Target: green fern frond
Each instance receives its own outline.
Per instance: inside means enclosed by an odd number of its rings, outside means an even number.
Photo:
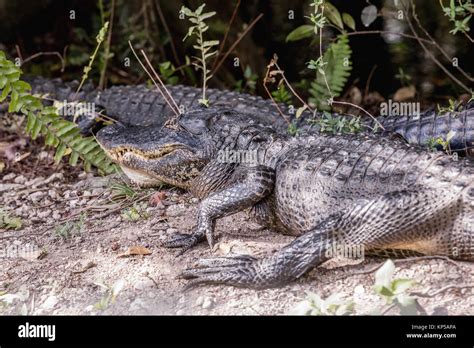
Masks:
[[[313,104],[320,110],[329,110],[330,106],[329,99],[340,95],[346,83],[352,69],[351,54],[352,53],[347,35],[340,35],[337,41],[333,42],[324,53],[323,57],[324,67],[321,69],[317,69],[316,79],[312,83],[309,91],[311,95],[309,102]],[[329,91],[325,81],[325,76],[329,87]]]
[[[40,100],[30,94],[31,86],[27,83],[19,79],[22,72],[14,63],[6,59],[4,52],[0,51],[0,103],[10,97],[9,112],[20,112],[27,116],[26,131],[34,140],[40,135],[43,135],[45,139],[45,144],[56,148],[54,159],[57,164],[64,156],[69,155],[69,163],[75,167],[80,157],[83,161],[85,170],[90,170],[91,166],[96,167],[105,174],[110,174],[118,169],[108,158],[100,146],[93,137],[83,137],[76,123],[68,121],[58,115],[56,108],[43,106]]]
[[[286,89],[284,84],[281,84],[278,88],[271,93],[274,99],[277,103],[283,103],[288,104],[291,102],[292,98],[291,93]]]

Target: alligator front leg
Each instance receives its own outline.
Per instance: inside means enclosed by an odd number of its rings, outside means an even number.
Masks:
[[[326,252],[334,227],[339,221],[341,215],[334,215],[320,224],[317,228],[305,234],[271,256],[259,259],[246,255],[231,257],[223,257],[199,260],[196,268],[187,269],[181,274],[184,279],[193,279],[186,285],[186,289],[205,284],[221,284],[259,289],[282,286],[299,277],[311,268],[320,264],[328,259]]]
[[[314,229],[303,235],[273,255],[261,259],[257,259],[247,256],[220,258],[200,261],[196,268],[185,270],[181,275],[186,279],[191,279],[186,288],[204,284],[223,284],[241,287],[266,288],[284,285],[299,277],[312,268],[327,260],[331,255],[330,251],[336,246],[352,247],[362,251],[376,249],[395,248],[422,248],[428,246],[431,250],[416,250],[423,253],[438,254],[455,256],[456,247],[449,230],[455,228],[459,208],[455,195],[437,195],[432,192],[418,192],[399,191],[386,194],[377,199],[355,205],[349,209],[332,215],[323,221]],[[431,243],[423,243],[424,240],[431,240]]]
[[[241,211],[252,206],[267,196],[272,192],[274,183],[275,175],[273,169],[260,165],[252,167],[241,167],[236,171],[230,185],[219,191],[212,193],[202,200],[199,209],[197,226],[195,230],[192,234],[176,234],[163,244],[164,247],[173,248],[182,248],[181,253],[189,249],[206,238],[212,249],[214,243],[213,236],[215,219]]]

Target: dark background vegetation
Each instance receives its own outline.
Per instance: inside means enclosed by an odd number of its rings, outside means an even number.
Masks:
[[[35,74],[66,79],[81,79],[82,71],[96,45],[95,38],[102,24],[99,0],[71,0],[65,1],[43,0],[31,1],[21,0],[0,0],[0,49],[5,50],[12,59],[21,54],[23,60],[36,53],[56,51],[65,56],[65,70],[61,73],[61,63],[58,57],[50,55],[39,56],[22,67],[26,74]],[[307,0],[286,1],[282,0],[266,1],[246,0],[241,2],[231,27],[224,51],[228,49],[249,23],[262,12],[263,17],[235,48],[210,82],[211,87],[234,89],[239,80],[244,80],[244,70],[248,67],[258,76],[255,93],[263,95],[262,81],[269,59],[276,53],[288,79],[297,86],[305,97],[305,82],[314,78],[315,72],[306,68],[306,62],[317,58],[319,53],[319,39],[309,39],[287,43],[284,38],[295,28],[302,24],[310,24],[305,17],[312,10]],[[138,48],[144,48],[155,65],[169,61],[179,70],[174,73],[179,83],[200,86],[200,73],[189,67],[183,67],[187,57],[194,54],[191,43],[182,41],[190,22],[178,18],[179,10],[183,4],[194,9],[203,1],[186,1],[141,0],[134,1],[116,0],[110,49],[113,54],[108,63],[106,84],[133,84],[146,81],[147,77],[133,57],[128,46],[128,39]],[[428,58],[415,40],[402,38],[396,43],[389,44],[381,35],[350,35],[353,68],[345,90],[354,85],[363,91],[366,87],[371,73],[370,90],[380,93],[383,98],[389,98],[403,85],[396,76],[400,67],[409,75],[417,91],[417,99],[440,102],[450,97],[456,98],[465,92],[455,84]],[[474,61],[473,44],[461,34],[453,35],[448,32],[453,26],[442,13],[439,1],[415,1],[418,15],[422,23],[435,40],[453,56],[457,57],[462,68],[472,76]],[[209,37],[222,40],[238,1],[206,0],[206,11],[216,11],[217,15],[210,19]],[[348,12],[356,21],[357,30],[387,30],[387,21],[381,16],[368,28],[364,27],[360,19],[361,10],[369,3],[363,0],[332,0],[339,12]],[[101,57],[96,61],[89,78],[98,85]],[[393,0],[371,0],[378,9],[393,7]],[[325,45],[329,44],[337,33],[331,29],[325,29]],[[111,1],[103,0],[105,19],[110,15]],[[132,64],[130,68],[124,66],[124,57],[130,57]],[[288,19],[288,10],[294,10],[294,20]],[[459,78],[458,73],[444,60],[445,65]],[[240,59],[240,67],[235,67],[233,63],[236,56]],[[69,18],[71,9],[75,11],[75,20]],[[397,28],[408,34],[407,28]]]

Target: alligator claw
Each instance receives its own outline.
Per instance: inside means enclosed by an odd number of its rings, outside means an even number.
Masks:
[[[212,231],[207,231],[206,234],[206,238],[209,246],[211,250],[213,249],[214,245],[214,240]]]
[[[205,238],[201,238],[194,234],[189,234],[177,233],[172,236],[166,241],[162,243],[162,246],[166,248],[181,248],[181,249],[176,256],[180,256],[195,246]]]
[[[190,280],[183,290],[189,290],[198,286],[208,284],[221,284],[237,286],[259,287],[257,272],[258,259],[245,255],[234,257],[221,257],[199,260],[196,268],[189,268],[184,270],[180,275],[182,278]]]

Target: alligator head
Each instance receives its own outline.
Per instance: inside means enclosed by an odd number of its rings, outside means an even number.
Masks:
[[[191,181],[209,161],[216,138],[218,143],[228,139],[230,134],[235,134],[241,126],[246,127],[254,123],[255,116],[220,107],[211,107],[192,110],[180,116],[173,126],[163,127],[158,125],[150,126],[124,126],[116,124],[102,129],[97,134],[97,139],[99,143],[113,161],[117,163],[131,180],[143,186],[154,186],[164,183],[182,188],[188,189]]]
[[[142,186],[156,186],[163,183],[186,189],[193,178],[197,175],[206,163],[203,150],[202,139],[182,129],[164,129],[158,126],[124,126],[116,124],[104,128],[97,133],[98,142],[112,160],[119,165],[125,174],[134,182]]]

